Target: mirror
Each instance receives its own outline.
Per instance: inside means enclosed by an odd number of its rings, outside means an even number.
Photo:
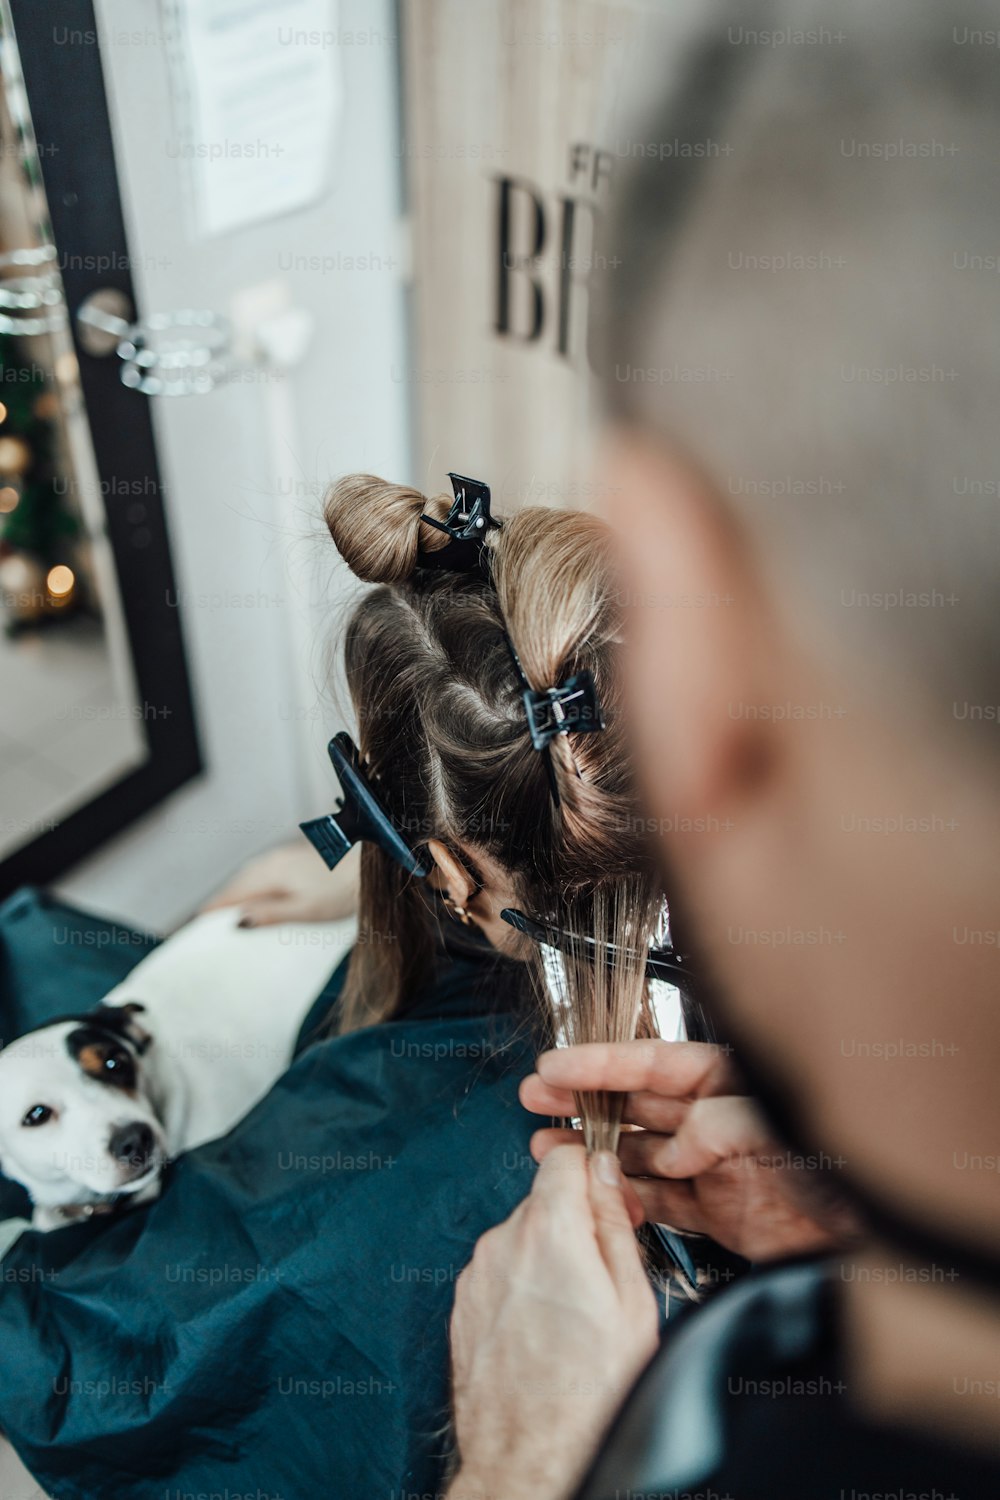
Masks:
[[[62,285],[59,252],[53,242],[41,170],[7,6],[2,13],[0,128],[0,697],[4,710],[0,730],[0,859],[33,839],[145,761],[147,749],[114,565],[104,529],[104,506]]]
[[[0,703],[0,893],[52,879],[191,777],[200,766],[152,426],[145,399],[125,390],[110,359],[95,358],[94,339],[80,341],[82,305],[131,310],[135,302],[99,61],[53,55],[50,17],[20,0],[0,0]]]

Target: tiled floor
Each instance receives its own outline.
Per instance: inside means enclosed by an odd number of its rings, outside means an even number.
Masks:
[[[117,684],[99,624],[82,616],[44,631],[11,639],[0,633],[0,858],[10,853],[95,796],[143,761],[146,752],[142,721]]]

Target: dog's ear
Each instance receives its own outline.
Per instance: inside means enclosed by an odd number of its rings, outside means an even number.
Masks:
[[[127,1024],[128,1034],[140,1055],[145,1052],[154,1038],[146,1026],[135,1020],[136,1014],[145,1014],[146,1008],[141,1002],[131,1001],[124,1004],[120,1009],[128,1014],[129,1019]]]
[[[135,1019],[136,1015],[144,1013],[146,1008],[141,1003],[132,1001],[113,1006],[98,1005],[84,1018],[95,1026],[118,1035],[131,1044],[139,1056],[143,1055],[153,1040],[152,1033]]]

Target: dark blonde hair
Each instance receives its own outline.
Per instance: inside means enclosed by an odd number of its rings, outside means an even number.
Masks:
[[[419,555],[448,544],[445,535],[420,520],[421,512],[443,519],[451,503],[363,474],[336,482],[326,499],[325,518],[339,551],[358,578],[382,585],[366,594],[350,616],[345,639],[346,674],[358,721],[360,752],[402,831],[414,845],[434,836],[456,851],[475,877],[477,852],[500,864],[510,875],[518,905],[571,931],[644,953],[661,907],[658,882],[635,805],[631,764],[623,737],[617,645],[622,627],[608,530],[600,521],[581,512],[528,508],[507,519],[488,539],[492,584],[477,576],[422,568]],[[360,914],[361,934],[390,936],[392,941],[361,941],[353,952],[341,1005],[341,1029],[348,1030],[397,1016],[433,971],[437,918],[423,881],[410,877],[378,848],[362,847]],[[565,958],[565,1026],[571,1040],[624,1038],[633,1035],[647,1006],[643,964],[625,960],[613,969]],[[509,637],[532,689],[548,689],[585,668],[592,672],[607,724],[602,732],[556,736],[549,749],[560,802],[553,799],[544,754],[533,748]],[[598,1101],[581,1102],[601,1145],[616,1134],[613,1109]],[[538,961],[538,948],[511,933],[511,952]]]

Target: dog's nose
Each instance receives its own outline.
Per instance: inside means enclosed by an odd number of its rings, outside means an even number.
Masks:
[[[134,1122],[115,1128],[111,1134],[109,1142],[109,1153],[122,1163],[137,1168],[147,1166],[152,1153],[154,1144],[153,1132],[149,1125],[141,1122]]]

